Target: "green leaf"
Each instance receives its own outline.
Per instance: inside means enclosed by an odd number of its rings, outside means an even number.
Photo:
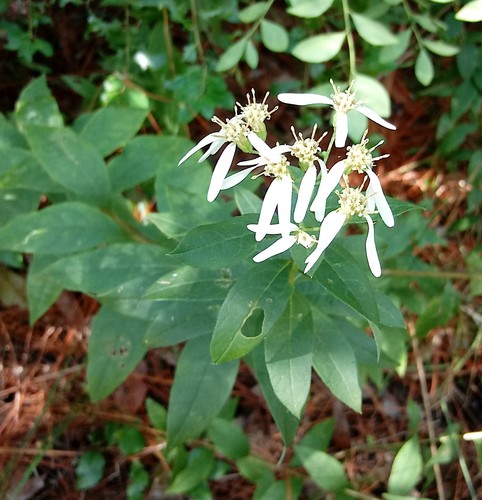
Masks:
[[[245,358],[246,361],[255,372],[257,379],[262,391],[270,412],[282,436],[284,444],[288,446],[292,443],[299,425],[299,420],[283,405],[275,394],[272,387],[266,365],[264,349],[261,344]]]
[[[236,205],[242,215],[249,214],[259,214],[262,204],[262,200],[255,194],[248,190],[244,188],[239,188],[234,192]]]
[[[461,51],[459,47],[449,44],[439,40],[432,40],[424,39],[423,42],[424,45],[427,49],[436,54],[443,57],[450,57],[455,55]]]
[[[334,0],[302,0],[300,1],[291,1],[292,6],[287,9],[287,13],[288,13],[294,16],[305,18],[315,18],[320,16],[326,12],[332,5]]]
[[[166,494],[170,495],[188,492],[197,486],[208,478],[214,466],[215,461],[213,452],[205,448],[199,447],[194,449],[189,453],[187,466],[176,474],[172,483],[166,490]]]
[[[207,431],[207,435],[210,440],[213,441],[217,451],[229,458],[235,460],[246,456],[249,452],[249,443],[245,434],[238,425],[231,421],[220,418],[215,418],[211,423]]]
[[[248,215],[233,218],[217,223],[199,226],[189,231],[181,242],[171,253],[178,261],[193,266],[203,268],[218,269],[232,265],[255,254],[256,243],[252,233],[247,228],[247,224],[253,222],[253,215]]]
[[[325,62],[336,56],[341,49],[345,39],[345,32],[334,32],[332,33],[316,35],[305,39],[295,45],[292,51],[293,55],[304,62],[311,63],[318,63]]]
[[[146,410],[149,420],[152,426],[159,430],[164,431],[166,430],[167,422],[167,410],[162,405],[151,398],[147,398],[145,402]]]
[[[15,120],[20,131],[24,131],[27,126],[35,125],[47,127],[63,127],[63,120],[56,102],[46,84],[46,80],[45,75],[33,80],[23,89],[15,106]]]
[[[394,459],[388,483],[388,492],[392,494],[401,495],[409,494],[419,481],[421,477],[423,465],[422,457],[419,443],[417,435],[414,435],[402,445]]]
[[[146,445],[145,439],[141,432],[137,428],[130,426],[123,426],[115,432],[115,437],[116,441],[119,445],[122,454],[126,456],[132,455],[141,452]]]
[[[64,202],[46,208],[36,212],[19,216],[0,229],[0,248],[23,252],[28,252],[42,254],[64,254],[73,253],[97,247],[98,245],[126,240],[126,235],[112,219],[94,207],[78,202]]]
[[[105,458],[100,452],[94,451],[83,453],[76,467],[76,490],[83,490],[96,486],[103,477],[105,466]]]
[[[313,321],[310,306],[301,294],[293,293],[290,298],[283,313],[265,339],[265,353],[268,372],[274,392],[283,404],[297,417],[301,417],[301,412],[307,400],[311,383],[311,371],[313,348]]]
[[[317,312],[315,319],[313,361],[313,367],[325,384],[336,397],[356,411],[360,413],[362,396],[358,373],[357,360],[354,351],[354,347],[344,335],[340,333],[340,327],[343,328],[343,323],[339,324],[335,321],[329,319]]]
[[[2,113],[0,113],[0,149],[9,148],[26,148],[27,146],[25,139],[22,135]]]
[[[340,492],[349,484],[344,471],[343,466],[340,462],[325,452],[300,445],[294,447],[297,455],[313,481],[321,488],[326,491],[333,492]]]
[[[253,69],[257,68],[259,61],[259,54],[254,43],[250,40],[248,40],[245,51],[244,56],[244,58],[246,62],[251,69]]]
[[[383,117],[388,117],[391,113],[391,103],[390,96],[385,87],[377,80],[369,76],[357,74],[355,81],[355,85],[356,97],[366,104],[367,106],[375,111]]]
[[[78,133],[80,137],[93,144],[103,157],[112,153],[117,149],[125,146],[130,139],[136,134],[146,118],[147,110],[136,108],[125,108],[109,106],[82,115],[73,123],[73,130]]]
[[[266,13],[269,7],[269,2],[256,2],[246,7],[239,11],[239,20],[243,23],[247,23],[245,24],[251,23],[263,17]]]
[[[270,50],[274,52],[283,52],[287,50],[289,45],[289,37],[288,33],[285,28],[281,25],[265,19],[261,23],[261,39],[264,45]]]
[[[407,29],[398,33],[394,35],[397,41],[394,44],[386,45],[380,48],[379,55],[379,61],[382,63],[387,63],[396,61],[399,58],[407,51],[410,41],[412,33],[411,29]]]
[[[335,243],[330,246],[325,253],[325,257],[318,268],[313,277],[330,293],[368,320],[377,324],[379,321],[379,313],[373,289],[371,284],[367,276],[367,271],[360,268],[358,264],[349,253],[338,244]]]
[[[148,350],[142,339],[149,324],[146,320],[124,315],[111,308],[103,306],[94,319],[88,347],[87,378],[87,390],[92,401],[98,401],[108,396],[124,381],[142,359]]]
[[[460,21],[469,22],[478,22],[482,21],[482,0],[472,0],[466,4],[456,13],[455,18]]]
[[[237,65],[244,53],[246,48],[247,40],[246,38],[242,38],[230,46],[220,57],[216,67],[216,71],[221,72],[227,71]]]
[[[71,130],[66,128],[52,128],[33,126],[29,126],[26,130],[27,139],[37,159],[49,176],[57,183],[78,196],[97,203],[105,202],[110,192],[110,184],[106,166],[100,154],[91,143],[80,137]]]
[[[271,261],[255,267],[239,279],[230,290],[219,312],[211,343],[211,354],[214,362],[219,363],[240,357],[252,350],[255,346],[259,344],[281,315],[291,294],[288,278],[290,269],[289,263],[281,261]]]
[[[351,12],[351,16],[353,20],[355,28],[361,38],[371,45],[376,46],[383,46],[397,43],[397,39],[394,34],[387,29],[385,25],[364,15]]]
[[[422,85],[427,86],[432,82],[434,75],[434,69],[432,61],[429,54],[425,49],[421,49],[417,57],[415,64],[415,75],[417,79]]]
[[[145,469],[142,464],[138,459],[134,459],[131,463],[131,467],[129,473],[129,484],[127,488],[127,500],[142,500],[144,497],[143,493],[149,484],[149,474]]]
[[[209,335],[190,340],[184,348],[178,361],[174,382],[172,386],[168,410],[167,431],[168,446],[172,448],[190,439],[195,438],[208,427],[211,422],[219,413],[229,397],[238,371],[238,362],[232,362],[219,365],[213,365],[209,355]]]
[[[0,189],[26,189],[42,193],[61,193],[65,190],[49,177],[31,152],[25,149],[15,148],[6,148],[0,150]]]
[[[0,192],[0,226],[3,226],[20,215],[29,213],[36,210],[41,200],[41,196],[40,193],[33,193],[29,190],[15,189],[2,190]],[[0,249],[1,248],[1,241],[0,244]]]

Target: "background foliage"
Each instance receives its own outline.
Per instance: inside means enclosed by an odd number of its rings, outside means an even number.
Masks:
[[[479,2],[305,0],[285,2],[109,0],[97,1],[1,2],[2,71],[6,83],[1,97],[0,134],[0,245],[3,276],[25,276],[30,323],[35,324],[67,289],[93,297],[99,307],[90,325],[85,388],[93,402],[109,397],[152,349],[162,349],[174,359],[175,375],[168,402],[146,397],[144,425],[155,431],[164,469],[160,472],[142,460],[147,435],[137,424],[110,422],[89,435],[89,446],[76,463],[76,489],[95,488],[105,476],[109,449],[128,459],[126,495],[138,499],[158,480],[168,494],[185,494],[192,498],[210,498],[213,482],[235,472],[254,485],[253,498],[321,498],[331,492],[339,498],[359,498],[363,491],[388,498],[444,495],[440,463],[459,466],[467,498],[474,498],[481,479],[474,450],[480,463],[480,439],[468,454],[461,437],[464,431],[480,430],[480,419],[473,418],[468,426],[453,417],[451,387],[464,387],[480,397],[480,387],[473,389],[473,377],[480,376],[480,248],[481,156],[476,135],[480,127],[480,35],[472,23],[480,18]],[[398,223],[393,231],[377,225],[377,239],[386,272],[377,283],[367,276],[360,233],[355,232],[331,246],[313,278],[294,277],[290,261],[279,259],[260,265],[250,261],[258,246],[245,224],[255,222],[263,186],[238,187],[232,195],[208,204],[205,197],[212,168],[206,163],[197,164],[200,154],[178,167],[179,160],[199,138],[213,131],[209,121],[214,114],[224,118],[251,87],[261,93],[310,90],[330,94],[329,78],[341,83],[356,78],[358,95],[383,116],[391,116],[400,130],[383,146],[394,158],[386,177],[403,181],[410,172],[436,172],[418,182],[419,192],[393,188],[393,194],[426,209],[409,211],[410,204],[392,202]],[[314,395],[313,380],[320,380],[345,405],[361,412],[369,387],[382,395],[395,376],[404,376],[416,369],[421,385],[420,397],[402,400],[408,429],[385,448],[395,457],[376,492],[369,489],[370,476],[350,474],[342,455],[334,455],[329,447],[335,433],[334,419],[310,420],[302,416]],[[256,455],[240,421],[241,409],[231,390],[246,368],[254,377],[286,447],[277,464]],[[291,123],[304,130],[329,117],[322,109],[283,110],[272,118],[273,140],[287,141]],[[447,377],[435,393],[428,394],[423,375],[432,373],[427,350],[432,342],[443,342],[448,330],[454,355],[445,363]],[[350,125],[350,138],[357,142],[368,125],[362,115]],[[4,491],[19,491],[35,468],[35,462],[18,483],[2,482]],[[451,178],[465,197],[428,196],[449,190]],[[294,263],[305,257],[293,251]]]

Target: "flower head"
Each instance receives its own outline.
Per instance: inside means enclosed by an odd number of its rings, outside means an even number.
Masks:
[[[371,120],[388,129],[394,130],[397,128],[379,116],[376,112],[365,106],[360,101],[356,101],[354,92],[352,89],[354,82],[344,91],[340,91],[340,87],[335,86],[333,80],[329,80],[335,92],[329,97],[317,94],[309,93],[304,94],[288,93],[283,93],[278,95],[278,99],[282,102],[289,104],[299,105],[322,104],[331,105],[335,112],[334,120],[335,132],[335,146],[339,148],[345,146],[348,133],[348,120],[347,113],[353,109],[361,113]]]
[[[362,193],[360,188],[352,188],[348,186],[341,193],[337,192],[340,208],[331,212],[325,217],[320,227],[320,232],[316,249],[306,258],[306,267],[304,271],[306,273],[314,266],[321,256],[324,251],[330,244],[346,222],[355,216],[365,218],[368,225],[368,233],[366,243],[366,250],[369,266],[374,276],[379,277],[381,274],[381,269],[376,249],[373,226],[373,222],[370,215],[374,213],[371,209],[368,203],[368,196]]]
[[[272,113],[274,113],[278,108],[277,106],[270,111],[268,109],[266,102],[270,92],[266,93],[262,102],[257,102],[254,89],[251,90],[252,100],[249,92],[246,96],[248,104],[243,107],[239,102],[237,104],[241,111],[241,115],[250,130],[260,135],[263,139],[266,138],[266,128],[264,122],[270,119]]]
[[[295,141],[290,148],[290,153],[298,159],[301,168],[305,170],[309,167],[314,164],[315,160],[319,160],[317,155],[321,150],[319,144],[326,134],[324,134],[317,140],[314,139],[317,127],[318,126],[315,124],[310,138],[304,138],[300,132],[297,137],[294,127],[290,127],[295,140]]]

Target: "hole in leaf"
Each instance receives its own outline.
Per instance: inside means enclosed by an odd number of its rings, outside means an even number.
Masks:
[[[264,319],[264,310],[260,308],[255,308],[257,309],[252,310],[249,316],[245,320],[241,328],[241,333],[246,337],[254,337],[258,336],[261,332]]]

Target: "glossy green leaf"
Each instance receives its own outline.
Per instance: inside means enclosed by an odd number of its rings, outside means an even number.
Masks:
[[[29,126],[26,130],[27,139],[37,159],[47,173],[55,182],[84,199],[98,203],[105,203],[110,192],[110,184],[105,163],[94,145],[79,136],[71,130],[66,128],[53,128]]]
[[[265,338],[265,352],[267,368],[274,392],[283,404],[297,417],[301,417],[301,412],[307,400],[311,383],[311,371],[313,348],[313,321],[310,306],[301,294],[294,293],[290,298],[283,313]]]
[[[354,351],[355,347],[340,331],[344,324],[338,324],[332,320],[326,319],[321,315],[317,313],[314,332],[313,367],[325,384],[336,397],[356,411],[361,412],[361,389],[358,377],[358,368],[356,356]]]
[[[88,346],[87,381],[87,390],[92,401],[98,401],[106,397],[120,385],[135,368],[142,359],[147,351],[147,345],[142,341],[149,324],[146,320],[124,315],[108,307],[102,307],[94,319]]]
[[[280,401],[273,391],[266,365],[264,349],[263,345],[258,345],[245,359],[246,361],[254,371],[271,414],[281,434],[283,441],[286,446],[290,445],[294,439],[299,423],[299,419],[292,414]]]
[[[423,466],[422,457],[418,437],[414,435],[402,445],[395,457],[388,482],[388,492],[392,494],[403,495],[409,494],[419,481],[421,477]]]
[[[421,49],[417,57],[415,64],[415,74],[417,79],[422,85],[427,86],[431,83],[434,77],[434,69],[432,61],[429,54],[425,49]]]
[[[63,127],[63,119],[60,113],[57,103],[51,94],[47,86],[45,75],[33,80],[23,89],[15,106],[15,120],[18,127],[23,132],[27,126],[36,125],[46,127]]]
[[[174,382],[172,386],[168,410],[167,431],[167,438],[169,447],[174,447],[190,439],[195,438],[208,427],[211,422],[219,413],[229,397],[238,371],[238,362],[234,361],[218,365],[213,365],[209,355],[209,336],[203,336],[189,341],[184,348],[178,361]]]
[[[326,491],[333,492],[340,492],[349,485],[348,481],[342,464],[337,460],[325,452],[300,445],[295,446],[295,452],[312,479],[319,487]]]
[[[272,261],[253,267],[251,271],[236,281],[230,290],[219,312],[211,344],[211,354],[214,362],[219,363],[240,357],[247,353],[260,343],[281,315],[291,294],[291,288],[288,281],[289,271],[289,264],[282,261]]]
[[[265,19],[261,23],[261,39],[264,45],[270,50],[274,52],[283,52],[287,50],[289,45],[289,37],[288,33],[284,27],[279,24]]]
[[[327,61],[336,56],[341,49],[345,39],[345,32],[334,32],[330,33],[317,35],[305,39],[295,45],[292,51],[293,55],[304,62],[311,63],[319,63]]]
[[[104,157],[112,153],[117,149],[125,146],[130,139],[136,134],[146,118],[147,110],[136,108],[125,108],[109,106],[82,115],[73,123],[73,129],[84,139],[93,144],[102,156]]]
[[[289,2],[292,4],[287,10],[288,13],[294,16],[305,18],[315,18],[320,16],[326,12],[332,5],[334,0],[302,0],[294,2],[295,1]]]
[[[362,269],[349,253],[339,245],[335,243],[329,247],[325,253],[325,257],[318,268],[313,277],[330,293],[368,320],[377,324],[379,321],[379,314],[374,291],[367,275],[368,270]]]
[[[242,38],[230,46],[220,57],[216,67],[216,71],[221,72],[226,71],[232,68],[237,65],[244,53],[246,48],[247,40],[246,38]]]
[[[239,20],[243,23],[251,23],[257,20],[265,15],[269,7],[269,2],[256,2],[246,7],[239,12]]]
[[[103,477],[105,466],[105,459],[101,452],[95,451],[91,451],[83,454],[80,459],[76,467],[76,490],[84,490],[96,486]]]
[[[439,40],[432,40],[424,39],[423,42],[424,46],[433,53],[443,57],[450,57],[456,55],[460,50],[460,48],[456,46],[447,43]]]
[[[211,423],[207,431],[207,436],[214,444],[217,450],[223,455],[233,460],[245,457],[249,452],[249,443],[246,435],[238,425],[231,421],[220,418],[215,418]]]
[[[184,238],[171,254],[176,260],[195,267],[218,269],[229,266],[254,255],[256,246],[256,242],[251,232],[247,229],[247,225],[255,220],[252,215],[248,215],[233,218],[217,223],[199,226],[188,232]]]
[[[385,25],[365,15],[355,13],[351,11],[351,15],[356,30],[362,39],[371,45],[378,46],[383,46],[397,43],[397,39],[393,33],[389,31]]]
[[[472,0],[466,4],[456,13],[455,18],[460,21],[469,22],[478,22],[482,21],[482,0]]]
[[[22,252],[28,252],[42,254],[64,254],[73,253],[93,248],[103,244],[123,241],[127,239],[125,234],[113,220],[96,208],[80,202],[64,202],[46,208],[39,211],[19,216],[0,229],[0,248]]]
[[[197,486],[208,478],[214,466],[215,461],[213,452],[205,448],[197,447],[190,451],[186,467],[176,474],[172,483],[166,490],[166,494],[170,495],[184,493],[188,492]]]

